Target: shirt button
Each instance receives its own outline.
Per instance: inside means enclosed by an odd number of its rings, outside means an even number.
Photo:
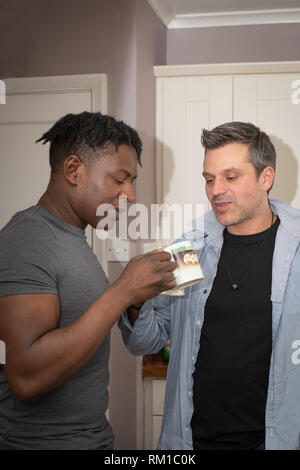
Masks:
[[[188,432],[189,430],[189,428],[187,427],[185,427],[185,432]]]
[[[190,391],[188,391],[188,396],[192,396],[192,392]]]
[[[198,319],[196,323],[199,327],[201,325],[201,321],[199,320]]]
[[[192,360],[195,361],[195,356],[192,356]]]
[[[207,289],[204,289],[203,293],[206,294],[207,293]]]

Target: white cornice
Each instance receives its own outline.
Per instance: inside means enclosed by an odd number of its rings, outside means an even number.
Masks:
[[[289,73],[293,73],[300,74],[300,61],[288,61],[286,62],[268,62],[246,63],[232,63],[202,64],[180,65],[174,65],[154,66],[154,74],[156,78],[191,76],[210,75],[254,74]]]
[[[253,11],[221,12],[217,13],[201,14],[179,15],[175,16],[168,26],[169,29],[190,28],[225,26],[250,25],[263,24],[290,23],[296,23],[300,22],[300,8],[296,9],[261,10]]]
[[[148,2],[157,15],[165,25],[168,29],[170,23],[173,21],[176,16],[173,8],[171,0],[148,0]]]
[[[148,0],[150,5],[168,29],[197,28],[209,27],[228,26],[251,25],[289,23],[300,23],[300,8],[286,9],[276,9],[244,11],[209,13],[200,14],[196,13],[177,15],[173,9],[171,0]]]

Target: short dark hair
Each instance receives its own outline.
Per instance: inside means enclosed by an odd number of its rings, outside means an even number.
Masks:
[[[276,151],[268,135],[257,127],[251,123],[240,122],[236,121],[223,124],[209,131],[210,130],[203,129],[201,141],[205,149],[205,153],[208,149],[214,149],[219,148],[231,143],[237,142],[242,143],[248,146],[250,156],[249,160],[253,165],[255,169],[257,178],[267,166],[271,166],[275,171],[276,167]]]
[[[50,141],[50,164],[52,172],[56,172],[67,156],[74,154],[78,156],[85,163],[88,159],[97,158],[97,151],[102,149],[104,154],[108,155],[111,154],[109,144],[113,144],[118,152],[119,145],[125,144],[134,148],[137,154],[137,160],[141,166],[141,161],[142,143],[137,132],[122,121],[117,121],[113,116],[103,115],[99,112],[83,112],[79,114],[68,114],[59,119],[53,126],[36,141],[44,144]]]

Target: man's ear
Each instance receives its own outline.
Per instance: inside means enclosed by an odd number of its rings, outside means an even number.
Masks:
[[[70,155],[65,159],[64,164],[64,174],[66,178],[71,184],[76,185],[79,183],[81,169],[82,167],[82,162],[78,156],[74,155]]]
[[[274,181],[275,175],[275,171],[271,166],[267,166],[263,171],[261,175],[263,185],[267,192],[272,186]]]

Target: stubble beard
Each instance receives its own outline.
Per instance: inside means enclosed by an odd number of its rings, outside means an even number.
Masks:
[[[258,197],[255,202],[251,207],[245,207],[238,204],[237,201],[233,200],[232,199],[232,203],[235,207],[236,211],[236,215],[232,215],[232,220],[228,220],[227,222],[222,224],[228,227],[233,226],[239,225],[248,220],[254,218],[257,213],[258,210],[262,203],[262,197]],[[217,214],[215,213],[216,216],[220,223],[223,223],[219,220],[219,219]]]

